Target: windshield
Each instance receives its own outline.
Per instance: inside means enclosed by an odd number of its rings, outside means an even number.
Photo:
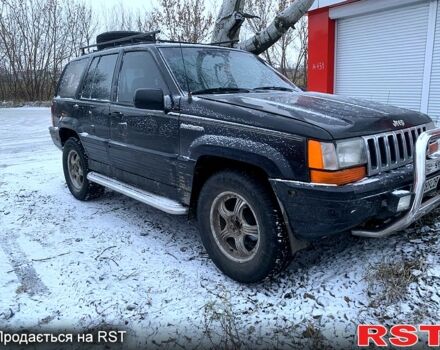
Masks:
[[[233,50],[213,48],[178,47],[162,48],[160,50],[183,91],[188,92],[188,86],[192,93],[244,92],[256,89],[293,91],[297,89],[294,85],[267,66],[252,54],[244,52]]]

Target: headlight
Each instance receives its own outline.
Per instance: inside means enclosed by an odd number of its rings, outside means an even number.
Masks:
[[[357,181],[366,176],[366,170],[365,165],[367,162],[367,153],[364,141],[360,138],[354,138],[356,139],[342,140],[334,143],[322,142],[311,140],[308,141],[308,164],[311,171],[311,179],[313,182],[341,185]]]
[[[367,163],[367,157],[365,144],[363,139],[351,139],[337,142],[336,145],[337,158],[339,162],[339,169],[346,168]]]
[[[352,167],[358,165],[362,165],[367,163],[366,147],[364,141],[357,137],[356,139],[344,140],[333,143],[320,142],[312,140],[309,140],[309,167],[314,169],[337,170]]]

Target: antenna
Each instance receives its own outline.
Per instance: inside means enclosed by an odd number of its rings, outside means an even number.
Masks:
[[[182,45],[181,41],[179,44],[181,55],[184,71],[185,77],[188,93],[188,101],[191,101],[192,97],[191,91],[190,89],[188,77],[187,73],[186,66],[183,53]]]

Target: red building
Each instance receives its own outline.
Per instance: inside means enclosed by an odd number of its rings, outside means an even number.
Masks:
[[[440,121],[440,0],[317,0],[309,12],[309,40],[308,85],[309,90],[359,97],[391,104],[424,112]]]

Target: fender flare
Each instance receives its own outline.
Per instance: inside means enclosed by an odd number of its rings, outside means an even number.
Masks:
[[[269,177],[284,177],[288,176],[293,172],[287,160],[278,150],[267,144],[240,138],[225,136],[203,135],[193,141],[189,148],[189,158],[196,161],[203,156],[212,156],[225,158],[251,164],[264,170]]]

